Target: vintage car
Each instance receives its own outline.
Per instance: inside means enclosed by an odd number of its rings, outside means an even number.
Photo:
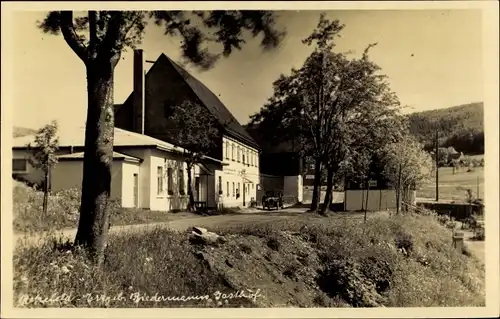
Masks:
[[[281,192],[280,191],[268,190],[270,191],[266,191],[265,195],[262,198],[262,205],[264,209],[266,209],[271,210],[269,209],[274,208],[278,209],[283,208],[283,197]]]

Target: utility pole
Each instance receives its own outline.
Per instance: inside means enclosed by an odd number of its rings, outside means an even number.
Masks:
[[[440,201],[439,200],[439,170],[438,161],[439,151],[438,134],[438,130],[436,127],[435,140],[435,162],[436,176],[435,180],[436,196],[436,202]]]

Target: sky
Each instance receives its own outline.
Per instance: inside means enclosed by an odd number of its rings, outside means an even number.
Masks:
[[[355,56],[361,54],[366,46],[372,43],[379,43],[370,52],[371,59],[377,63],[388,77],[393,91],[397,93],[402,104],[410,106],[410,112],[449,107],[483,100],[482,35],[481,10],[336,10],[326,12],[329,19],[339,19],[345,26],[341,38],[337,40],[336,50],[343,52],[351,51]],[[57,36],[42,33],[36,26],[37,20],[43,19],[45,12],[15,12],[14,25],[9,29],[14,32],[12,46],[14,74],[11,79],[13,94],[13,126],[36,128],[56,119],[63,126],[83,125],[86,117],[86,82],[84,65],[66,44],[61,35]],[[299,68],[312,50],[300,41],[309,35],[317,24],[320,11],[278,11],[277,27],[286,30],[287,34],[279,48],[269,52],[263,52],[260,47],[260,38],[248,38],[241,51],[236,51],[228,58],[220,59],[212,70],[202,72],[194,68],[187,69],[214,92],[234,115],[241,124],[246,124],[250,116],[258,111],[272,94],[272,83],[281,74],[288,74],[292,68]],[[142,47],[148,60],[156,60],[160,54],[164,53],[175,61],[180,60],[179,39],[165,36],[163,30],[152,23],[147,26]],[[122,103],[132,91],[132,52],[127,51],[115,69],[114,103]]]

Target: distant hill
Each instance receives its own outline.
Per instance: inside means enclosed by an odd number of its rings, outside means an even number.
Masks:
[[[413,113],[408,116],[410,132],[429,148],[434,142],[436,129],[438,129],[440,145],[445,147],[452,146],[458,151],[462,151],[466,154],[480,154],[484,153],[484,110],[483,102],[477,102],[448,108],[419,112]]]
[[[14,127],[13,130],[13,138],[25,136],[27,135],[31,135],[36,133],[36,130],[28,128],[20,127]]]

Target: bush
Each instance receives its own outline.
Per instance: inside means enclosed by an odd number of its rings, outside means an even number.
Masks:
[[[403,250],[408,253],[410,253],[413,249],[413,239],[411,235],[405,232],[400,232],[396,234],[395,243],[397,248]]]
[[[37,191],[33,188],[20,184],[15,184],[13,191],[13,203],[14,231],[31,232],[43,230],[58,230],[66,228],[76,227],[78,221],[80,201],[80,197],[79,193],[76,189],[72,189],[50,194],[48,200],[47,215],[44,216],[42,208],[43,204],[43,192]]]
[[[78,224],[81,195],[80,190],[75,188],[63,190],[49,195],[47,215],[43,216],[42,210],[43,196],[43,192],[38,191],[21,183],[14,181],[13,193],[14,231],[21,232],[58,231],[67,228],[76,228]],[[108,205],[110,212],[110,221],[112,225],[125,225],[167,221],[170,215],[164,211],[154,211],[142,209],[122,208],[119,202],[115,200],[109,200]]]
[[[439,223],[442,223],[440,224],[444,225],[448,224],[451,220],[451,218],[447,215],[438,215],[437,219]]]
[[[281,244],[278,237],[277,236],[275,237],[271,237],[267,242],[267,246],[273,250],[278,251],[280,250]]]

